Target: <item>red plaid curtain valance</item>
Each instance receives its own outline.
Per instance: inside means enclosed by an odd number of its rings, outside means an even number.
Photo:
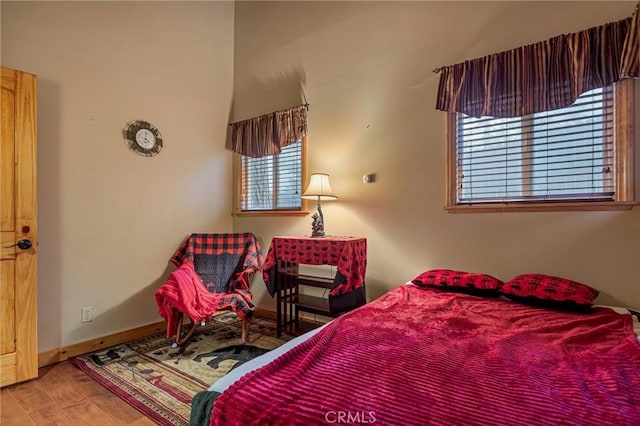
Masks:
[[[230,124],[230,143],[232,151],[250,157],[261,157],[279,154],[282,148],[300,141],[307,133],[307,105],[301,105],[296,107],[267,114]]]

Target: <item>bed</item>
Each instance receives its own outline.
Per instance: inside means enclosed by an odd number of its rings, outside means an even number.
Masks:
[[[191,425],[308,425],[331,424],[433,425],[559,425],[640,425],[640,361],[639,322],[634,312],[627,309],[595,306],[588,309],[550,309],[516,301],[408,283],[389,292],[372,302],[337,318],[321,328],[292,340],[285,345],[234,370],[193,399]]]

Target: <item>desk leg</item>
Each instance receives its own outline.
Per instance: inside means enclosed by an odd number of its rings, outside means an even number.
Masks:
[[[282,312],[282,290],[283,292],[282,278],[278,271],[282,268],[279,260],[278,262],[277,260],[275,281],[276,285],[276,336],[281,338],[282,332],[283,323]]]

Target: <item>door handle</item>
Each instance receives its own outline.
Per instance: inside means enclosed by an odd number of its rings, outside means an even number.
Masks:
[[[33,245],[32,241],[28,239],[21,239],[14,244],[9,246],[3,246],[3,248],[8,248],[17,247],[22,250],[26,250],[32,247]]]

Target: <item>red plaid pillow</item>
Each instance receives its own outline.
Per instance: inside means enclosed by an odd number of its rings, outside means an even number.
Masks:
[[[511,299],[538,304],[542,304],[551,307],[563,307],[590,308],[599,293],[599,291],[584,284],[564,278],[540,274],[523,274],[515,277],[503,285],[500,292]]]
[[[486,274],[474,273],[445,269],[432,269],[424,272],[411,281],[417,285],[440,288],[444,290],[461,292],[478,295],[483,295],[487,296],[492,295],[498,296],[498,291],[503,284],[503,282],[492,276]]]

